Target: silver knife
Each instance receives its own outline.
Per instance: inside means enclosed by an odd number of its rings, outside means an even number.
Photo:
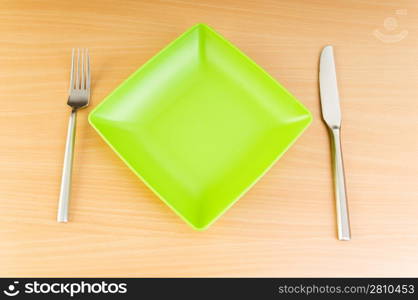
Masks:
[[[332,150],[332,158],[336,207],[338,234],[339,240],[350,240],[351,236],[348,210],[344,170],[340,135],[341,121],[340,101],[339,97],[333,51],[333,46],[326,46],[322,51],[320,58],[320,64],[319,77],[322,115],[324,120],[328,127],[331,140]]]

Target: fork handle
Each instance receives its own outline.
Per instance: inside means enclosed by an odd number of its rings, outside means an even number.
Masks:
[[[62,174],[58,209],[57,222],[68,222],[68,213],[70,196],[71,186],[72,169],[73,161],[73,156],[75,139],[76,123],[76,109],[72,109],[68,125],[67,138],[66,140],[65,153]]]
[[[350,240],[351,238],[349,218],[347,203],[346,187],[342,154],[341,142],[340,133],[340,128],[332,128],[330,130],[332,149],[333,164],[334,187],[336,203],[336,208],[338,231],[338,236],[339,240]]]

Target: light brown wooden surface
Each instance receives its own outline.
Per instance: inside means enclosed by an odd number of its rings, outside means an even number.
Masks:
[[[414,1],[232,1],[227,0],[197,1],[38,1],[0,0],[0,276],[418,276],[418,3]],[[311,126],[269,173],[206,232],[193,231],[151,192],[116,156],[87,123],[88,112],[130,74],[188,28],[198,22],[207,23],[245,52],[285,86],[313,112],[314,120]],[[327,43],[335,46],[343,114],[343,142],[353,239],[349,242],[337,242],[328,135],[320,116],[317,67],[320,50]],[[89,47],[91,53],[93,87],[90,107],[79,112],[70,224],[59,224],[55,222],[67,122],[69,113],[66,103],[71,47]],[[376,29],[392,36],[403,30],[409,31],[405,38],[395,43],[387,43],[376,38],[372,32]],[[390,32],[388,17],[395,17],[400,25]]]

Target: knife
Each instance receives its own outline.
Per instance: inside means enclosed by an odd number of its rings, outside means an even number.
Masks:
[[[320,58],[319,79],[321,103],[322,115],[325,122],[329,130],[331,141],[334,184],[334,188],[336,204],[336,210],[338,233],[338,239],[347,241],[351,238],[349,218],[347,202],[345,179],[340,135],[341,123],[341,113],[334,58],[332,46],[326,46],[322,51]]]

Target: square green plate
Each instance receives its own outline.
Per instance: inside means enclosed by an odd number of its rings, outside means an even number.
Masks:
[[[89,114],[90,123],[117,154],[158,196],[182,218],[195,229],[204,230],[230,207],[265,173],[292,144],[310,123],[312,118],[310,112],[284,88],[261,68],[238,49],[208,26],[199,23],[188,30],[135,72]]]

